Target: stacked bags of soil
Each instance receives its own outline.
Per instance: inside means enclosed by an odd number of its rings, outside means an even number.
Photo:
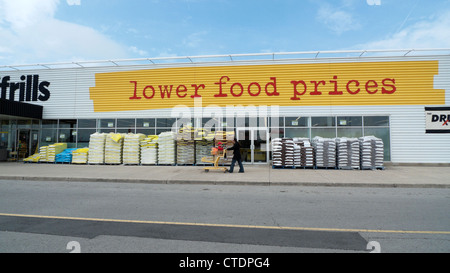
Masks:
[[[117,134],[111,133],[106,136],[105,145],[105,164],[122,164],[123,145],[124,139],[124,135],[122,134]]]
[[[128,165],[135,165],[140,164],[140,147],[141,141],[147,137],[143,134],[132,134],[130,133],[125,135],[123,146],[123,164]]]
[[[105,154],[105,150],[106,134],[104,133],[100,133],[96,132],[90,136],[89,148],[88,159],[88,163],[91,164],[104,164]]]
[[[141,141],[141,164],[148,165],[154,165],[158,164],[158,136],[154,135],[149,135]]]

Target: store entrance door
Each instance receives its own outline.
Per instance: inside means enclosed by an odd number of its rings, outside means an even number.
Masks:
[[[28,157],[33,154],[37,152],[39,131],[35,130],[23,129],[19,129],[17,135],[17,146],[16,144],[17,150],[17,159],[20,160]]]
[[[269,150],[267,146],[269,136],[269,132],[268,128],[257,128],[259,127],[251,128],[246,127],[244,128],[237,128],[237,139],[241,146],[241,155],[243,163],[252,164],[261,164],[268,163],[269,154]]]

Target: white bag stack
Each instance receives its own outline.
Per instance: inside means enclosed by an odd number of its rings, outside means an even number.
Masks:
[[[283,162],[282,161],[282,147],[281,138],[276,138],[272,140],[272,165],[276,167],[281,167]]]
[[[142,140],[146,137],[144,134],[134,134],[130,133],[125,135],[123,146],[123,164],[128,165],[133,165],[140,164],[140,144]]]
[[[158,142],[158,164],[169,165],[174,165],[175,163],[175,150],[176,146],[175,144],[175,140],[176,134],[170,131],[168,132],[164,132],[159,135]]]
[[[294,148],[293,152],[294,164],[295,167],[301,167],[301,146],[298,142],[297,144],[294,140]]]
[[[272,163],[274,167],[294,167],[294,143],[293,139],[289,138],[276,138],[272,140]]]
[[[106,136],[105,147],[105,163],[108,164],[122,164],[122,157],[123,149],[124,135],[122,134],[117,134],[111,133]]]
[[[105,147],[106,135],[105,133],[100,133],[96,132],[90,136],[89,148],[88,161],[89,164],[104,164]]]
[[[360,169],[360,144],[358,138],[348,138],[345,137],[336,139],[337,159],[337,164],[338,168],[343,169]]]
[[[294,165],[294,144],[293,139],[288,138],[284,138],[282,139],[282,143],[283,149],[282,147],[283,157],[283,166],[288,167],[293,167]]]
[[[141,141],[141,164],[148,165],[156,165],[158,162],[158,136],[154,135],[150,135],[145,138]]]
[[[329,168],[335,168],[336,166],[336,143],[334,139],[318,137],[314,137],[312,141],[312,142],[315,149],[316,158],[315,156],[316,162],[316,166],[320,168],[320,167]]]
[[[361,169],[369,169],[384,168],[384,144],[382,140],[373,136],[367,136],[359,138],[360,143],[361,159]]]

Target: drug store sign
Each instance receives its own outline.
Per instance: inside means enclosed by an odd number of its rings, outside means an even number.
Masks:
[[[425,108],[426,118],[426,133],[428,134],[439,133],[450,133],[450,107],[427,107]]]

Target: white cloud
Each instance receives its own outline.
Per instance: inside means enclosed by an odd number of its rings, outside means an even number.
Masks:
[[[92,28],[63,21],[54,18],[56,11],[61,0],[0,0],[0,42],[1,64],[8,65],[38,63],[61,62],[80,60],[89,60],[123,58],[128,57],[128,49]]]
[[[398,49],[443,48],[450,48],[450,10],[448,11],[444,11],[430,19],[421,21],[415,24],[405,28],[392,35],[380,40],[369,42],[364,44],[358,45],[358,49]]]
[[[337,34],[339,35],[345,32],[358,29],[360,28],[360,24],[355,20],[352,14],[346,11],[339,9],[327,4],[324,4],[319,8],[317,16],[317,20],[324,23],[327,27]]]
[[[59,0],[47,0],[41,1],[31,0],[0,0],[0,6],[2,10],[0,14],[1,19],[0,20],[5,22],[10,25],[14,29],[19,29],[27,27],[32,25],[44,19],[53,17],[59,3]]]
[[[131,52],[136,54],[142,57],[148,57],[148,55],[149,55],[147,51],[143,50],[140,49],[135,46],[130,46],[129,48],[129,52],[130,50]]]
[[[81,5],[81,0],[67,0],[67,4],[71,6],[76,5]]]

